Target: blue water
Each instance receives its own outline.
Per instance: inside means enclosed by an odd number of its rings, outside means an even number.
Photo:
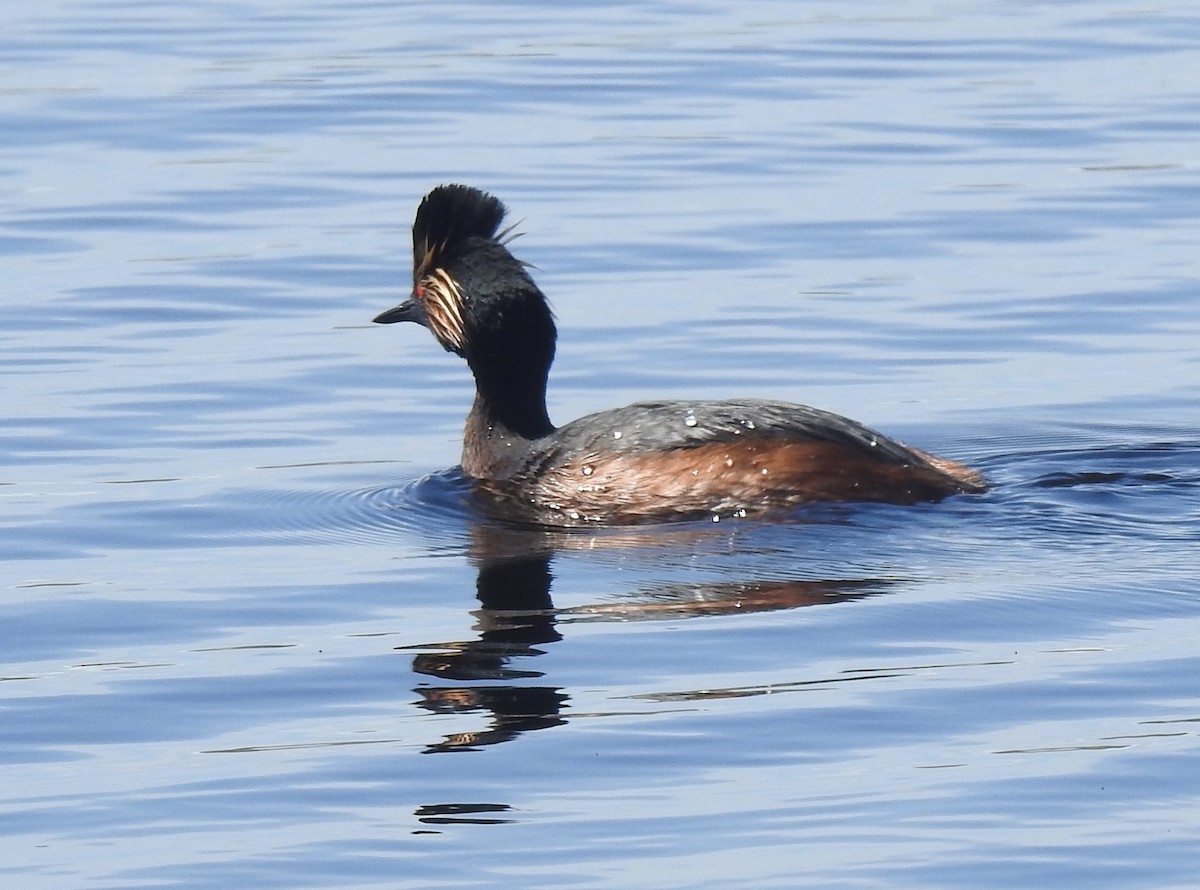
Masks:
[[[0,12],[0,248],[7,280],[0,302],[0,744],[0,879],[20,888],[839,887],[1192,887],[1200,855],[1200,429],[1200,314],[1196,313],[1200,15],[1182,7],[1013,3],[396,4],[51,2]],[[826,506],[782,518],[563,534],[504,529],[471,513],[455,465],[471,389],[466,370],[416,326],[374,327],[368,320],[406,295],[410,215],[423,192],[445,181],[466,181],[502,196],[525,235],[513,244],[553,301],[562,334],[549,397],[555,421],[642,398],[749,396],[810,402],[981,468],[995,484],[988,495],[914,507]]]

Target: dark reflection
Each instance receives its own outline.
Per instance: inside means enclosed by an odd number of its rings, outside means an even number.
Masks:
[[[521,529],[480,522],[472,528],[471,560],[477,568],[475,639],[404,647],[415,651],[413,670],[452,684],[417,688],[419,708],[438,714],[483,714],[489,720],[485,729],[451,734],[426,748],[426,753],[469,751],[511,740],[522,733],[564,724],[570,696],[558,687],[515,682],[543,677],[543,672],[532,668],[528,660],[546,653],[546,647],[562,639],[559,627],[579,622],[657,620],[781,610],[853,600],[884,592],[894,581],[875,579],[748,579],[648,586],[614,601],[556,609],[551,598],[553,554],[564,550],[709,553],[720,542],[729,543],[708,531],[685,526],[673,529],[607,530],[602,534]]]
[[[505,824],[513,820],[494,816],[484,816],[479,814],[495,814],[507,812],[511,807],[504,804],[476,803],[478,804],[443,804],[420,806],[416,811],[416,816],[422,823],[434,825],[461,824]]]
[[[543,651],[537,645],[558,641],[562,637],[555,629],[554,608],[550,597],[551,575],[549,554],[538,554],[528,558],[508,558],[478,563],[477,596],[483,608],[475,612],[479,638],[468,642],[446,644],[446,651],[419,655],[414,659],[414,669],[420,673],[453,680],[502,680],[540,676],[540,672],[516,670],[506,667],[513,656],[540,655]]]
[[[568,700],[568,696],[555,688],[534,686],[492,686],[494,687],[417,689],[424,699],[420,706],[437,713],[484,711],[490,714],[490,725],[484,730],[452,734],[426,748],[425,753],[476,750],[481,747],[511,740],[521,733],[563,724],[567,721],[558,714]]]

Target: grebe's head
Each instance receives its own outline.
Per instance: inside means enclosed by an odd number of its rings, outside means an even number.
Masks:
[[[504,245],[511,235],[511,228],[498,231],[507,210],[496,197],[471,187],[454,184],[439,186],[427,194],[418,207],[413,227],[413,289],[410,299],[374,318],[377,323],[412,321],[426,326],[445,349],[466,358],[472,366],[544,365],[547,370],[553,358],[556,329],[547,301],[522,264]]]

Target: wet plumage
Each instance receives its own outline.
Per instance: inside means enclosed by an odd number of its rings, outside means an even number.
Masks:
[[[821,501],[877,501],[908,504],[984,490],[983,480],[967,467],[909,447],[843,417],[806,406],[749,399],[720,401],[650,401],[589,415],[555,429],[546,413],[545,388],[554,353],[556,329],[550,308],[525,267],[505,246],[504,207],[496,198],[468,186],[448,185],[432,190],[420,203],[413,228],[413,290],[410,299],[376,317],[376,322],[414,321],[427,327],[444,348],[465,358],[476,379],[476,396],[465,428],[462,467],[493,506],[516,517],[548,524],[623,523],[751,513]]]

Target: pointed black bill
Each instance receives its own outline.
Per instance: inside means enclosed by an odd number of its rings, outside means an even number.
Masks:
[[[380,314],[373,319],[373,323],[388,324],[407,321],[426,324],[426,316],[424,310],[416,300],[410,299]]]

